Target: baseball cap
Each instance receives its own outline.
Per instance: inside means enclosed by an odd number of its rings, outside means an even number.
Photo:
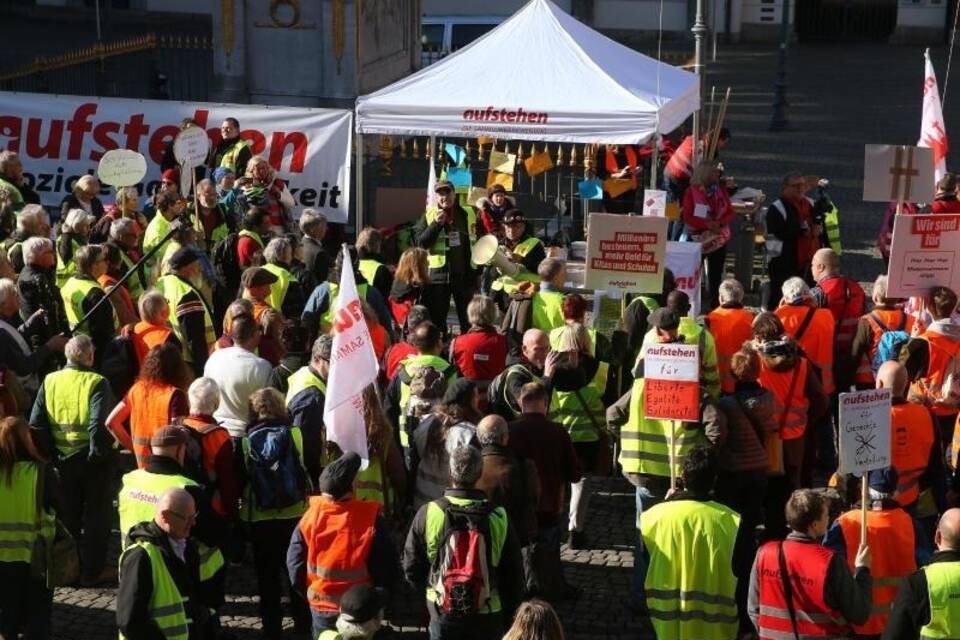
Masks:
[[[241,285],[247,289],[255,287],[274,284],[278,280],[277,276],[265,269],[260,267],[250,267],[243,272],[241,278]]]
[[[503,219],[504,224],[521,223],[525,223],[526,221],[525,215],[521,210],[513,209],[506,212]]]
[[[448,190],[453,191],[455,190],[454,186],[451,181],[445,180],[439,180],[434,187],[434,192],[438,193],[443,190]]]
[[[176,425],[169,425],[161,428],[152,434],[149,445],[159,447],[186,445],[189,436],[184,428]]]

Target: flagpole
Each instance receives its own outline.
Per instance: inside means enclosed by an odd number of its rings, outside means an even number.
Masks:
[[[364,172],[363,161],[363,134],[358,132],[355,137],[356,173],[355,171],[356,187],[356,194],[355,201],[357,225],[354,233],[358,236],[363,226],[363,212],[364,204],[363,181]]]

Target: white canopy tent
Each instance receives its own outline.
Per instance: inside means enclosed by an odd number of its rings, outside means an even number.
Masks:
[[[656,133],[670,133],[699,107],[699,80],[697,75],[655,60],[615,42],[569,16],[549,0],[531,0],[519,12],[486,35],[443,60],[374,93],[356,99],[356,129],[358,133],[471,137],[481,135],[499,138],[557,142],[631,144],[644,143]]]

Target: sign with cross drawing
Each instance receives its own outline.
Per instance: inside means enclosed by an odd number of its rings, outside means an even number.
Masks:
[[[935,185],[933,155],[932,149],[910,146],[886,145],[865,145],[863,200],[873,202],[903,202],[926,203],[933,201],[935,194]]]
[[[885,468],[891,464],[891,393],[889,389],[873,389],[839,394],[839,434],[840,468],[843,473],[861,474],[871,470]]]

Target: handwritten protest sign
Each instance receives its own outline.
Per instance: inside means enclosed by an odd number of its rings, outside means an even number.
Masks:
[[[617,290],[635,293],[660,293],[663,279],[667,229],[668,221],[664,218],[629,216],[614,214],[593,213],[589,215],[588,230],[588,245],[585,275],[585,288],[606,291]]]
[[[960,289],[960,215],[938,214],[934,215],[901,215],[895,217],[888,272],[888,296],[899,298],[925,295],[933,286],[946,286],[955,291]]]
[[[891,394],[889,389],[877,389],[839,394],[840,469],[844,473],[860,474],[871,470],[885,468],[891,464]]]
[[[642,215],[646,216],[661,217],[666,217],[666,203],[667,193],[662,190],[656,190],[648,189],[644,191]]]
[[[190,127],[179,132],[174,141],[174,155],[178,163],[182,166],[198,166],[204,162],[209,152],[210,141],[205,130],[198,127]]]
[[[648,344],[644,346],[643,360],[644,384],[644,413],[646,418],[688,421],[694,422],[699,420],[699,348],[697,344],[670,343],[666,344]]]
[[[138,184],[146,174],[146,161],[144,156],[138,152],[127,149],[115,149],[107,152],[102,156],[97,169],[97,175],[101,183],[116,187],[134,186]]]

